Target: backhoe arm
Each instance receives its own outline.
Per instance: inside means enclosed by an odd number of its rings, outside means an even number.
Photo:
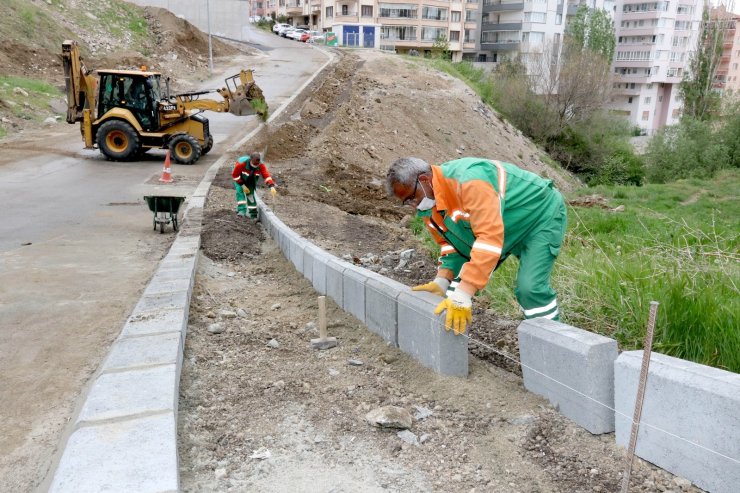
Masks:
[[[71,124],[84,120],[85,109],[87,110],[89,119],[94,120],[94,114],[96,107],[96,80],[85,66],[79,51],[79,47],[76,41],[64,40],[62,50],[62,57],[68,106],[66,121]]]

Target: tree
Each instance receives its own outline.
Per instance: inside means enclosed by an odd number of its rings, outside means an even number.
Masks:
[[[546,107],[557,117],[557,133],[561,133],[566,127],[574,123],[586,121],[596,112],[605,107],[611,95],[610,64],[604,56],[590,49],[583,49],[577,39],[567,36],[564,41],[562,48],[549,42],[544,44],[540,53],[530,56],[529,65],[530,78],[534,91],[540,95]]]
[[[702,24],[698,36],[696,49],[692,55],[689,64],[689,68],[679,86],[679,92],[684,102],[683,111],[683,116],[699,120],[708,120],[716,114],[719,108],[721,96],[713,87],[714,80],[723,50],[723,45],[725,33],[725,19],[721,14],[714,19],[710,19],[709,8],[705,5],[702,16]]]
[[[585,5],[581,5],[578,9],[574,17],[569,23],[566,30],[566,35],[574,39],[576,44],[593,52],[599,54],[605,58],[610,65],[613,60],[616,43],[616,37],[613,23],[607,11],[602,9],[590,9]]]

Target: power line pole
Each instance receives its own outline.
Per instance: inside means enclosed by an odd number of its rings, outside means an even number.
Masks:
[[[213,71],[213,66],[212,43],[211,29],[210,20],[210,0],[206,0],[207,8],[207,16],[208,36],[208,40],[209,62],[209,75],[212,75]]]

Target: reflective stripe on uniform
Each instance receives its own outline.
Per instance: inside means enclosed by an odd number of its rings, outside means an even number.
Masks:
[[[238,205],[242,205],[247,204],[247,201],[237,201],[237,202]]]
[[[472,246],[472,250],[480,250],[489,252],[494,253],[500,255],[502,251],[501,247],[479,241],[475,241]]]
[[[257,206],[248,206],[248,209],[257,209]]]
[[[442,256],[451,253],[455,251],[454,247],[450,245],[445,245],[441,247],[440,252]]]
[[[524,309],[524,315],[528,318],[542,314],[550,311],[557,307],[557,299],[555,299],[547,305],[542,307],[538,307],[530,309]]]
[[[453,222],[457,222],[459,216],[461,216],[465,219],[469,219],[470,215],[468,215],[470,214],[460,210],[454,210],[451,215],[450,217]]]
[[[555,311],[549,314],[543,316],[542,318],[544,318],[552,320],[559,315],[559,311],[556,309]]]
[[[505,198],[506,181],[507,175],[506,177],[506,172],[504,166],[500,162],[496,161],[492,161],[494,165],[498,168],[498,189],[499,195],[502,200]]]

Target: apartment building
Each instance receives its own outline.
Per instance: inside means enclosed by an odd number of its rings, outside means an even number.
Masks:
[[[584,4],[593,9],[605,9],[609,12],[613,12],[613,1],[595,0],[518,0],[483,0],[479,61],[497,62],[520,54],[525,61],[531,56],[541,53],[544,46],[556,47],[560,45],[568,18],[574,15],[580,5]]]
[[[724,6],[711,9],[710,16],[713,22],[719,22],[721,27],[725,32],[721,56],[714,82],[714,88],[725,94],[740,95],[740,15],[728,12]]]
[[[663,126],[678,123],[682,105],[678,89],[692,53],[695,49],[701,20],[703,5],[703,0],[667,0],[663,1],[627,0],[617,0],[614,19],[617,41],[613,66],[615,78],[612,105],[614,111],[624,115],[646,134],[650,135]]]

